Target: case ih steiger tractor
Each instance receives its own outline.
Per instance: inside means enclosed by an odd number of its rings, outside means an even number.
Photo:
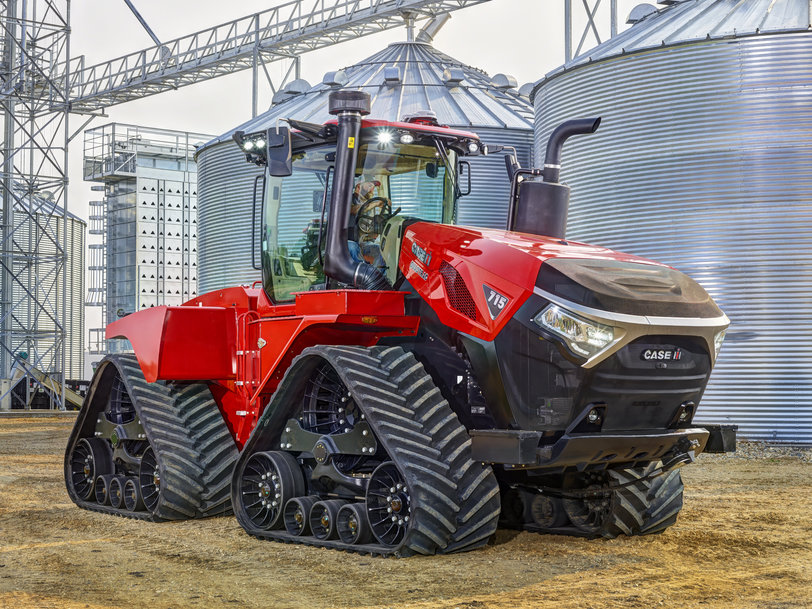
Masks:
[[[507,231],[455,226],[457,201],[470,190],[470,168],[463,157],[500,151],[483,145],[474,134],[440,126],[427,115],[394,122],[367,120],[370,96],[358,91],[339,91],[330,96],[331,123],[319,125],[289,120],[290,127],[234,136],[249,160],[265,167],[260,233],[261,287],[219,289],[183,304],[145,309],[110,323],[106,336],[129,338],[136,355],[110,355],[99,365],[67,447],[64,472],[70,497],[82,508],[154,521],[202,517],[233,511],[244,530],[257,537],[386,555],[450,553],[484,545],[499,524],[545,532],[608,537],[658,532],[673,524],[683,503],[679,469],[705,448],[709,432],[691,425],[729,322],[700,285],[672,268],[632,256],[564,239],[569,189],[558,182],[562,144],[569,136],[597,130],[599,119],[569,121],[557,129],[549,141],[544,170],[523,169],[507,155],[512,187]]]

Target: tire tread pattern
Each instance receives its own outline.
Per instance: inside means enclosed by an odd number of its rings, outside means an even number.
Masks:
[[[227,513],[230,509],[230,474],[238,452],[224,421],[212,397],[207,385],[201,383],[173,386],[163,382],[147,383],[135,356],[127,354],[108,355],[96,371],[98,376],[105,366],[114,366],[120,373],[156,458],[161,476],[161,492],[158,504],[152,512],[146,511],[133,512],[78,499],[66,479],[67,488],[72,500],[81,508],[131,518],[158,522],[205,517]],[[95,417],[103,410],[107,397],[94,395],[96,385],[92,383],[70,438],[66,454],[66,462],[79,438],[79,431],[88,417]]]

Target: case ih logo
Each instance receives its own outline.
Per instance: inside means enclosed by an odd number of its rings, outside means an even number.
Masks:
[[[682,357],[682,353],[681,349],[677,348],[675,349],[647,349],[641,352],[641,359],[649,361],[679,361]]]

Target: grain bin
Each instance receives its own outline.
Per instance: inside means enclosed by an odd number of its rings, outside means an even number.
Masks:
[[[592,137],[573,140],[564,151],[562,178],[573,189],[567,237],[636,253],[674,266],[701,282],[733,321],[696,421],[737,423],[743,437],[781,442],[812,443],[812,244],[812,41],[809,0],[686,0],[652,12],[621,34],[546,76],[533,89],[537,164],[551,130],[566,118],[602,115],[602,129]]]

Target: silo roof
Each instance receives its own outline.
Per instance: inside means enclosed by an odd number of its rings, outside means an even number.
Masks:
[[[337,72],[328,72],[322,82],[273,106],[263,114],[214,139],[202,148],[230,139],[234,131],[259,131],[275,125],[278,118],[291,118],[320,124],[332,118],[327,111],[328,94],[337,88],[358,89],[369,92],[372,102],[371,117],[383,117],[394,120],[416,112],[427,110],[434,112],[439,122],[448,126],[532,130],[533,112],[528,99],[519,95],[514,78],[503,75],[490,77],[484,71],[466,65],[422,42],[394,43],[363,61]]]
[[[621,55],[684,43],[770,33],[806,31],[810,29],[812,5],[809,0],[682,0],[653,12],[619,34],[568,62],[545,76],[536,86],[548,79],[572,68]]]
[[[60,217],[64,215],[69,219],[87,225],[86,221],[80,217],[70,212],[66,212],[51,199],[41,196],[28,194],[26,187],[21,182],[14,182],[13,189],[16,194],[13,207],[17,211],[32,214],[42,214],[48,216],[53,216]]]

